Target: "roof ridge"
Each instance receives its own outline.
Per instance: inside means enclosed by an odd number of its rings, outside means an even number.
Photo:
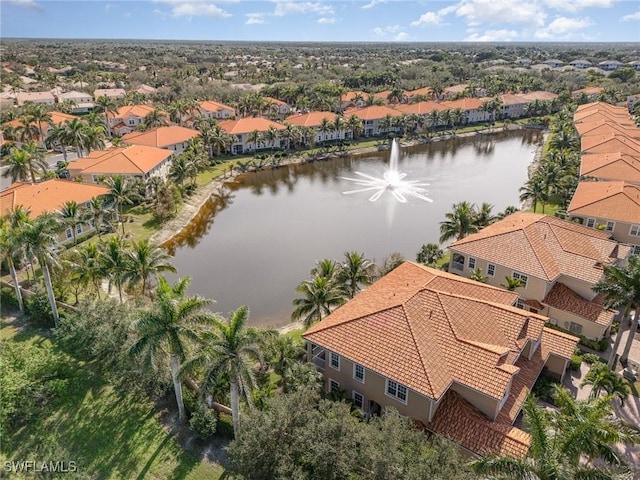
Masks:
[[[431,396],[435,398],[433,385],[421,351],[418,345],[412,326],[408,313],[405,307],[406,303],[410,300],[417,297],[418,294],[422,292],[422,288],[415,293],[415,294],[400,305],[404,313],[404,317],[408,327],[416,351],[420,360],[420,364],[423,370],[425,375],[425,379],[431,392]],[[430,309],[430,316],[434,312]],[[434,345],[438,346],[438,342],[434,342]],[[448,371],[449,369],[447,362],[445,361]],[[417,302],[420,299],[416,299]]]
[[[367,313],[355,317],[348,320],[344,320],[334,323],[330,325],[325,325],[321,328],[318,328],[323,322],[328,316],[321,320],[316,323],[303,333],[302,335],[313,334],[333,328],[339,326],[345,325],[357,320],[363,319],[372,315],[372,313]],[[386,308],[374,311],[375,314],[388,311],[397,308],[403,308],[403,303],[399,303]],[[337,311],[340,308],[346,305],[346,303],[330,313],[330,315]],[[313,329],[316,330],[309,331]]]
[[[532,238],[527,230],[527,228],[523,228],[523,232],[529,243],[532,251],[540,266],[549,280],[553,279],[545,265],[542,261],[538,252],[538,248],[533,245]],[[559,244],[559,241],[549,222],[543,222],[549,229],[553,234],[554,237]],[[542,244],[536,246],[542,249],[543,247],[548,254],[548,249],[543,241]],[[560,270],[554,260],[554,264],[557,270]],[[553,259],[552,255],[549,256]],[[527,225],[529,226],[533,224]],[[545,236],[546,239],[546,233]]]

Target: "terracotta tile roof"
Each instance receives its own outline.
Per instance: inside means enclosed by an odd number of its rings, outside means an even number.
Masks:
[[[287,103],[283,101],[273,97],[264,97],[264,100],[273,104],[280,106],[284,106],[288,107],[291,106]]]
[[[531,339],[538,340],[546,318],[512,306],[518,296],[513,293],[409,262],[400,266],[306,332],[304,338],[344,356],[433,399],[439,399],[454,381],[500,400],[518,369],[506,364],[504,360],[509,353],[518,351],[527,334],[536,334]]]
[[[623,134],[615,133],[611,133],[613,134],[586,136],[581,137],[581,150],[583,154],[619,152],[634,155],[640,155],[640,141],[629,137]]]
[[[543,303],[552,307],[569,312],[593,322],[608,327],[612,322],[616,312],[604,308],[602,304],[599,304],[586,300],[567,286],[560,282],[556,283],[543,301]]]
[[[604,181],[600,182],[580,182],[568,208],[568,212],[573,215],[593,217],[629,223],[640,223],[640,186],[621,181]]]
[[[376,99],[382,100],[386,102],[388,101],[388,95],[392,92],[389,90],[383,90],[385,91],[378,92],[373,94],[373,97]]]
[[[449,108],[442,104],[431,101],[422,101],[416,103],[406,104],[402,104],[395,107],[397,110],[405,114],[411,114],[426,115],[430,114],[433,110],[442,111],[446,110]]]
[[[43,100],[54,102],[55,98],[51,92],[47,91],[43,91],[39,92],[19,92],[16,94],[16,98],[19,104],[26,102],[35,102]]]
[[[590,176],[607,180],[623,180],[640,184],[640,154],[635,155],[623,154],[619,152],[614,153],[592,154],[582,156],[580,171],[580,176]]]
[[[157,92],[157,89],[151,86],[145,84],[141,84],[135,91],[142,94],[147,95],[151,95]]]
[[[344,102],[349,102],[354,100],[357,95],[360,95],[365,100],[368,94],[366,92],[360,91],[350,91],[352,92],[348,92],[343,95],[342,94],[341,101]]]
[[[621,126],[628,128],[635,128],[635,122],[628,116],[616,115],[609,113],[606,111],[587,111],[580,114],[574,114],[574,123],[576,124],[590,122],[588,123],[610,121],[618,124]]]
[[[427,96],[432,95],[433,91],[430,87],[424,87],[413,90],[408,90],[403,93],[409,98],[414,97],[419,95],[423,96]]]
[[[59,112],[55,111],[51,111],[50,113],[52,120],[52,125],[58,125],[66,123],[66,122],[80,117]],[[3,123],[4,126],[9,126],[14,128],[22,126],[21,120],[16,119],[8,122]],[[32,125],[37,125],[37,122],[32,122]],[[43,125],[47,125],[47,123],[43,123]]]
[[[180,126],[174,125],[170,126],[159,127],[142,132],[133,132],[126,134],[122,137],[123,141],[128,143],[163,148],[180,143],[185,142],[200,135],[197,130],[187,128]]]
[[[116,97],[124,97],[126,94],[126,90],[119,88],[108,88],[106,89],[96,89],[94,92],[94,98],[98,98],[102,96],[105,96],[113,98]]]
[[[623,135],[636,140],[640,140],[640,129],[623,126],[611,120],[606,121],[583,122],[576,124],[576,129],[581,137],[597,135]]]
[[[145,174],[172,155],[171,151],[165,149],[140,145],[133,145],[128,147],[121,147],[104,150],[92,151],[87,157],[79,159],[70,163],[68,168],[72,177],[84,174],[103,174],[110,175],[123,174],[136,175]]]
[[[297,114],[287,117],[284,121],[296,126],[315,127],[320,126],[322,122],[325,118],[331,123],[335,122],[336,114],[332,112],[322,111],[315,111],[304,114]]]
[[[447,87],[444,90],[445,93],[453,94],[457,93],[461,93],[465,91],[468,87],[468,84],[457,84],[459,85],[455,85]]]
[[[618,243],[609,239],[609,234],[550,216],[525,212],[517,212],[475,233],[453,243],[450,248],[455,251],[491,262],[522,273],[548,281],[553,281],[562,274],[595,284],[602,277],[602,269],[597,264],[608,264],[612,262],[611,255],[625,257],[629,250],[618,247]]]
[[[603,89],[602,87],[584,87],[586,88],[579,89],[571,92],[573,96],[579,96],[584,93],[584,94],[589,95],[595,95],[600,93],[604,90]]]
[[[247,117],[234,120],[227,120],[219,123],[220,127],[225,130],[229,134],[236,135],[250,133],[256,130],[262,132],[267,131],[271,125],[278,130],[281,130],[285,128],[282,124],[260,117]]]
[[[201,110],[212,112],[216,112],[226,110],[232,111],[235,116],[235,109],[232,107],[222,103],[209,100],[199,102],[199,106]]]
[[[483,100],[476,98],[461,98],[461,99],[450,101],[444,101],[440,103],[450,109],[460,108],[463,110],[477,110],[481,108]]]
[[[128,106],[123,106],[117,109],[117,111],[112,113],[108,113],[107,116],[111,118],[117,118],[124,119],[133,116],[141,118],[144,118],[155,110],[154,106],[144,105],[126,105]],[[166,116],[168,117],[168,114],[165,112],[161,112]]]
[[[546,359],[551,354],[570,360],[577,346],[578,338],[572,335],[549,328],[545,327],[543,330],[541,344],[540,348],[542,357]]]
[[[35,217],[46,212],[54,212],[60,209],[66,201],[75,201],[80,204],[90,201],[94,197],[108,193],[108,188],[97,185],[85,184],[67,180],[53,179],[33,184],[20,182],[11,186],[0,193],[0,214],[4,215],[19,205],[30,209],[31,216]]]
[[[492,453],[517,458],[523,458],[528,451],[531,441],[530,435],[508,423],[490,420],[478,410],[469,403],[460,395],[450,390],[444,397],[438,408],[432,421],[427,428],[450,439],[477,454],[488,454]]]
[[[381,119],[389,115],[393,117],[401,116],[403,114],[396,109],[386,106],[378,106],[374,105],[358,109],[350,109],[345,112],[345,116],[348,117],[353,114],[363,120],[370,120]]]
[[[601,102],[592,102],[581,105],[577,107],[575,114],[583,114],[587,112],[603,111],[614,114],[621,115],[628,117],[629,115],[628,111],[623,107],[618,107],[605,102]]]
[[[503,105],[523,105],[528,103],[528,100],[523,97],[522,95],[518,94],[512,94],[508,93],[506,94],[502,94],[497,97],[501,100]]]
[[[549,101],[558,98],[558,95],[554,93],[546,91],[533,91],[526,93],[520,94],[523,98],[527,100],[527,102],[532,102],[536,100],[543,101]]]

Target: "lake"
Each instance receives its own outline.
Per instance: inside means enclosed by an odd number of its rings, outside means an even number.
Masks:
[[[250,325],[277,327],[289,323],[296,286],[307,278],[316,261],[326,258],[341,260],[346,251],[357,250],[378,263],[392,252],[400,252],[407,260],[413,260],[423,243],[438,242],[440,223],[453,204],[464,200],[478,204],[489,202],[497,213],[512,205],[519,206],[519,188],[527,181],[527,170],[542,139],[542,132],[529,130],[506,132],[446,140],[401,149],[398,170],[407,173],[406,180],[422,180],[429,183],[427,195],[433,204],[411,197],[407,203],[400,203],[387,192],[375,202],[369,202],[370,193],[347,195],[341,193],[358,187],[341,177],[353,177],[356,171],[380,177],[389,164],[389,149],[364,156],[352,156],[289,166],[240,175],[218,199],[208,201],[195,219],[177,236],[167,244],[180,276],[192,276],[191,292],[216,300],[211,309],[226,314],[243,304],[250,306]]]

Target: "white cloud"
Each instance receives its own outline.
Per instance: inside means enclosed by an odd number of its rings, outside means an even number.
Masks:
[[[217,6],[216,3],[226,3],[233,2],[236,0],[219,0],[214,3],[208,0],[154,0],[155,3],[164,3],[172,6],[171,13],[174,17],[192,17],[203,16],[220,19],[230,17],[231,14]],[[155,10],[154,13],[160,13],[159,11]]]
[[[371,1],[360,8],[365,9],[370,9],[374,7],[379,4],[382,4],[387,2],[387,0],[371,0]]]
[[[2,0],[2,3],[5,3],[14,5],[26,8],[37,10],[43,10],[43,7],[39,3],[34,0]]]
[[[336,18],[334,17],[321,17],[318,21],[319,24],[332,24],[336,22]]]
[[[332,15],[334,11],[333,7],[319,2],[301,2],[293,0],[273,0],[276,4],[274,15],[277,16],[284,16],[290,14],[316,14],[322,16]]]
[[[465,39],[465,41],[476,42],[499,42],[512,41],[518,39],[518,32],[514,30],[501,29],[499,30],[486,30],[483,35],[476,32],[473,33]]]
[[[616,0],[544,0],[544,4],[549,7],[558,10],[570,12],[576,12],[585,8],[610,8],[615,4]]]
[[[536,38],[545,40],[552,39],[568,39],[575,38],[581,31],[595,24],[588,18],[579,18],[557,17],[544,28],[538,30],[533,34]]]
[[[410,36],[406,33],[404,32],[400,32],[394,37],[394,41],[406,41],[409,37]]]
[[[376,27],[370,31],[377,37],[382,38],[389,38],[394,41],[404,41],[408,39],[410,35],[400,30],[403,28],[399,25],[391,25],[383,27]]]
[[[468,25],[475,25],[503,23],[511,24],[516,23],[522,23],[537,26],[543,26],[546,14],[538,3],[532,2],[523,2],[520,0],[464,0],[459,3],[441,10],[440,13],[455,13],[456,16],[464,18]]]
[[[411,22],[411,26],[435,26],[444,25],[443,20],[443,15],[438,12],[427,12],[420,16],[418,20]]]
[[[259,12],[255,13],[247,13],[246,15],[247,19],[245,23],[247,25],[265,24],[265,13]]]
[[[622,21],[640,21],[640,11],[637,12],[632,14],[625,15],[622,19]]]

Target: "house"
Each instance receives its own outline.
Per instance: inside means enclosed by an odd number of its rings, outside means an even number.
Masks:
[[[365,106],[366,100],[368,96],[367,92],[359,91],[351,91],[341,96],[340,102],[342,110],[347,109],[357,108],[361,108]]]
[[[385,106],[372,105],[364,108],[347,110],[345,113],[345,118],[355,115],[363,121],[363,134],[367,137],[380,135],[384,133],[397,131],[397,126],[385,126],[386,118],[393,118],[402,116],[402,113],[396,109]]]
[[[115,100],[126,97],[126,91],[121,88],[105,88],[103,89],[96,89],[94,92],[94,101],[103,96]]]
[[[336,132],[333,127],[337,115],[335,113],[326,111],[315,111],[304,114],[297,114],[286,117],[285,122],[300,127],[308,127],[312,128],[316,131],[315,140],[318,143],[335,140],[342,140],[351,136],[351,131],[346,127]]]
[[[55,97],[51,92],[47,91],[42,91],[38,92],[18,92],[16,95],[17,106],[22,106],[27,102],[47,105],[52,107],[55,103]]]
[[[144,105],[127,105],[119,108],[114,112],[107,113],[107,117],[109,118],[109,125],[112,132],[119,136],[121,136],[135,131],[139,125],[143,124],[147,116],[155,110],[154,106]],[[166,112],[162,112],[166,123],[169,124],[169,116]]]
[[[449,109],[448,107],[440,103],[431,101],[422,101],[420,102],[398,105],[394,108],[405,115],[417,115],[423,118],[423,125],[431,127],[433,126],[429,118],[430,114],[434,111],[441,112]],[[444,119],[440,118],[434,126],[442,126],[447,123]]]
[[[265,134],[273,130],[278,131],[285,129],[285,125],[260,117],[247,117],[239,119],[222,121],[219,125],[224,130],[233,138],[230,149],[233,154],[240,154],[268,148],[281,148],[285,143],[284,139],[276,138],[268,138]],[[254,138],[255,132],[259,132],[257,138]]]
[[[526,397],[544,367],[561,379],[577,343],[577,338],[545,327],[546,317],[514,307],[518,294],[476,282],[410,262],[405,262],[303,334],[307,344],[307,357],[323,373],[326,391],[342,390],[367,417],[380,412],[383,407],[393,407],[427,429],[447,437],[471,452],[479,454],[494,453],[523,457],[530,444],[530,436],[512,425]]]
[[[167,179],[174,153],[167,149],[141,145],[132,145],[125,147],[119,147],[106,150],[94,150],[85,157],[70,163],[68,168],[71,178],[81,178],[84,183],[99,183],[101,177],[119,175],[141,179],[145,181],[154,177],[159,177],[163,182]]]
[[[147,96],[151,96],[157,93],[157,89],[154,87],[145,84],[141,84],[138,88],[134,90],[136,92],[143,95]]]
[[[595,100],[599,97],[603,90],[603,87],[584,87],[586,88],[579,89],[571,92],[572,98],[582,98],[584,97],[591,101]]]
[[[591,136],[621,135],[636,140],[640,140],[640,128],[634,127],[622,126],[616,122],[612,121],[602,121],[598,122],[584,122],[576,124],[576,129],[581,138]]]
[[[74,106],[71,111],[72,113],[76,114],[87,113],[92,110],[96,106],[93,102],[93,98],[88,94],[83,92],[75,91],[70,91],[58,95],[58,102],[68,101],[74,104]]]
[[[627,108],[628,112],[632,113],[634,110],[636,103],[640,101],[640,92],[639,94],[633,95],[627,97]]]
[[[491,120],[492,116],[492,112],[482,110],[483,103],[483,99],[475,98],[462,98],[457,100],[440,102],[442,105],[451,110],[459,108],[465,112],[465,121],[462,123],[477,123]]]
[[[426,97],[431,98],[433,94],[432,88],[428,87],[423,87],[414,90],[410,90],[404,91],[404,94],[407,99],[410,100],[413,98],[420,96],[421,97]]]
[[[640,60],[636,60],[628,63],[628,65],[632,68],[636,70],[640,70]]]
[[[455,96],[460,95],[464,93],[468,90],[469,86],[468,84],[460,84],[451,86],[445,88],[443,92],[443,99],[449,99]]]
[[[16,182],[0,193],[0,215],[4,216],[19,205],[30,210],[30,217],[36,217],[44,213],[55,213],[60,211],[65,203],[69,201],[74,201],[80,205],[86,204],[94,198],[108,193],[109,189],[103,186],[79,183],[73,181],[58,179],[54,179],[36,183]],[[58,241],[62,243],[70,241],[75,237],[69,227],[58,235]],[[90,224],[79,224],[76,228],[76,236],[84,234],[94,230],[94,226]]]
[[[631,245],[632,253],[640,254],[640,185],[628,183],[623,181],[610,181],[584,182],[579,183],[567,211],[572,219],[576,219],[589,228],[602,229],[610,233],[613,238],[619,242]]]
[[[526,107],[528,104],[528,100],[524,98],[521,94],[508,94],[500,94],[498,97],[502,105],[502,118],[521,118],[526,112]]]
[[[572,61],[568,64],[578,69],[585,69],[590,67],[593,65],[590,61],[582,59]]]
[[[601,113],[615,117],[619,117],[622,119],[629,119],[629,113],[622,107],[615,106],[605,102],[593,102],[578,106],[574,115],[574,121],[583,121],[584,118],[594,113]]]
[[[274,117],[274,118],[282,120],[292,112],[291,106],[287,103],[281,100],[271,97],[264,97],[265,103],[270,106],[270,111],[269,115]]]
[[[640,155],[640,141],[631,138],[625,135],[617,133],[609,133],[611,134],[586,136],[581,137],[581,151],[583,155],[598,153],[602,153],[619,152],[635,156]]]
[[[543,62],[542,63],[547,66],[551,68],[556,68],[560,67],[564,65],[564,62],[558,59],[550,59]]]
[[[609,153],[583,155],[581,159],[580,172],[580,176],[585,177],[593,177],[602,180],[620,180],[640,185],[640,154],[634,155],[619,152]]]
[[[142,132],[133,132],[123,135],[122,140],[127,143],[137,145],[143,145],[171,150],[177,154],[182,153],[187,147],[190,140],[201,135],[199,131],[176,125],[170,126],[158,127]]]
[[[487,278],[487,283],[496,286],[504,285],[506,278],[520,279],[522,286],[514,290],[519,294],[518,305],[528,310],[550,317],[552,323],[573,333],[597,340],[608,335],[615,312],[605,308],[600,298],[591,289],[603,276],[603,266],[624,261],[630,251],[629,247],[620,245],[610,238],[611,232],[596,230],[554,217],[526,212],[518,212],[450,245],[451,256],[449,272],[468,277],[478,268]]]
[[[205,100],[198,103],[198,110],[200,115],[209,118],[214,118],[220,120],[224,120],[229,119],[236,116],[236,112],[234,108],[224,104],[214,101],[209,100]]]
[[[622,115],[617,112],[612,113],[612,112],[605,110],[590,110],[588,111],[578,112],[574,113],[574,123],[576,126],[582,123],[593,123],[611,121],[616,123],[621,126],[629,128],[635,127],[635,124],[628,114]]]
[[[53,125],[60,125],[72,120],[78,118],[78,117],[60,112],[56,111],[50,111],[49,113],[51,117],[51,124],[47,122],[44,122],[39,126],[36,121],[31,123],[34,127],[41,128],[45,139],[52,124]],[[2,124],[3,128],[12,128],[14,129],[23,127],[21,120],[15,119]]]
[[[607,71],[612,71],[617,69],[622,66],[624,64],[616,60],[606,60],[604,61],[599,63],[598,65],[600,69]]]

